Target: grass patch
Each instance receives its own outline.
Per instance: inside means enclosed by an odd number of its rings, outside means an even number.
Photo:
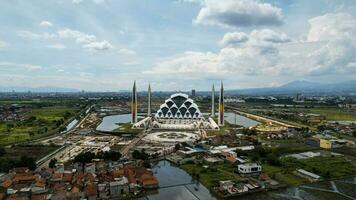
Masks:
[[[347,176],[356,175],[356,169],[355,164],[347,160],[341,156],[329,156],[325,157],[316,157],[308,159],[299,160],[292,158],[282,158],[282,162],[287,171],[293,171],[298,168],[302,168],[303,169],[321,176],[326,179],[335,178],[345,177]]]
[[[4,156],[0,157],[0,159],[19,159],[22,155],[26,155],[35,159],[36,160],[38,160],[50,153],[54,151],[60,147],[58,146],[52,146],[36,145],[32,145],[24,146],[20,145],[18,146],[14,146],[6,148],[5,149],[6,153]]]
[[[212,165],[207,169],[203,168],[202,165],[192,164],[185,164],[180,166],[181,168],[194,177],[194,174],[199,174],[199,180],[202,184],[208,188],[212,187],[218,183],[218,181],[228,180],[237,181],[241,180],[241,177],[237,174],[232,171],[234,170],[233,166],[223,165],[225,164]]]
[[[277,179],[282,182],[288,185],[296,186],[299,185],[304,184],[308,182],[307,180],[301,177],[297,176],[293,174],[289,174],[290,173],[286,174],[278,174],[276,175],[276,179]]]
[[[143,129],[134,129],[132,128],[132,124],[130,123],[120,123],[119,125],[120,127],[113,130],[113,133],[116,134],[137,134],[143,131],[141,130]]]
[[[60,132],[61,127],[65,127],[65,124],[69,122],[76,114],[80,109],[77,107],[55,106],[48,106],[50,107],[35,108],[28,114],[32,117],[29,120],[21,122],[0,122],[0,145],[12,144],[20,142],[29,141],[29,140],[46,136]]]

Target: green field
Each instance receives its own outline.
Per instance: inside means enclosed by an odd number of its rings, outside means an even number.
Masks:
[[[326,120],[331,121],[356,121],[356,112],[350,110],[342,109],[335,107],[320,107],[316,108],[288,108],[286,109],[288,110],[297,112],[310,113],[316,114],[320,114],[326,117]],[[282,108],[285,110],[286,108]]]
[[[323,178],[328,179],[338,178],[352,176],[356,175],[356,164],[352,161],[342,156],[321,156],[308,159],[299,160],[292,158],[282,158],[283,167],[284,171],[293,171],[296,169],[300,168],[311,172],[323,177]]]
[[[130,123],[121,123],[119,128],[113,130],[113,134],[137,134],[143,131],[141,130],[143,129],[134,129],[132,128],[132,124]]]
[[[319,114],[326,116],[326,120],[333,121],[356,121],[356,112],[347,111],[342,109],[334,108],[315,108],[311,109],[307,109],[312,113]]]
[[[50,146],[36,145],[33,145],[29,146],[15,146],[4,148],[6,152],[6,154],[1,157],[0,156],[0,160],[3,159],[19,159],[22,155],[26,155],[35,159],[36,160],[38,160],[43,157],[59,148],[59,146]]]
[[[0,161],[0,172],[6,172],[10,169],[18,165],[17,163],[20,161],[23,156],[34,159],[34,161],[36,161],[40,159],[59,148],[59,146],[53,146],[33,145],[23,145],[19,146],[14,146],[3,148],[0,147],[2,151],[1,150]]]
[[[79,110],[80,109],[76,107],[60,106],[48,106],[50,107],[34,108],[29,114],[32,119],[22,122],[6,122],[0,123],[0,145],[10,144],[15,143],[26,141],[35,138],[37,138],[57,133],[74,117]]]
[[[202,165],[192,164],[185,164],[180,166],[180,167],[194,177],[194,174],[199,174],[199,180],[202,184],[208,188],[210,188],[220,181],[226,180],[230,180],[237,181],[241,180],[241,177],[237,174],[233,172],[234,168],[232,165],[225,164],[211,165],[210,165],[208,169],[203,168]]]

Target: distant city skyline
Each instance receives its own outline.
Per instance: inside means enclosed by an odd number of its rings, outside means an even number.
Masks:
[[[255,88],[279,86],[297,80],[304,80],[323,83],[333,83],[356,79],[356,0],[223,0],[153,0],[149,1],[133,0],[55,0],[51,1],[41,0],[36,1],[14,0],[12,1],[0,1],[0,87],[47,87],[70,88],[88,91],[110,91],[131,90],[133,81],[137,81],[138,90],[146,90],[150,81],[153,91],[188,91],[192,89],[210,91],[212,84],[219,85],[220,81],[224,81],[224,87],[231,89]]]

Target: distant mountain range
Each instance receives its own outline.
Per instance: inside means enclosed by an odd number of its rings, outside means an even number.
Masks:
[[[226,90],[225,93],[231,95],[284,95],[300,93],[305,94],[329,94],[342,95],[349,94],[356,95],[356,80],[348,81],[336,83],[327,84],[305,81],[294,81],[278,87],[254,88],[248,89],[244,89]],[[65,93],[74,93],[79,92],[82,90],[72,88],[50,87],[39,87],[35,88],[27,87],[0,87],[0,92],[13,92],[11,91],[19,92],[23,92],[44,93],[54,92]],[[131,92],[130,90],[122,90],[116,92],[123,93]],[[211,91],[197,91],[201,94],[207,94]]]
[[[351,80],[353,81],[348,81],[336,83],[328,84],[319,83],[306,81],[294,81],[278,87],[254,88],[249,89],[229,90],[225,92],[228,94],[253,95],[262,95],[279,94],[283,95],[284,94],[294,94],[298,93],[307,94],[356,94],[356,80]]]

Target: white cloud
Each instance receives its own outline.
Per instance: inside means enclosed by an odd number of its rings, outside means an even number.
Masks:
[[[44,27],[52,27],[53,25],[51,22],[47,21],[44,21],[40,22],[39,26]]]
[[[76,43],[81,45],[81,47],[87,50],[92,51],[97,51],[108,50],[114,48],[112,44],[106,40],[103,40],[99,41],[95,35],[88,34],[75,30],[73,30],[68,28],[66,29],[60,30],[56,33],[36,33],[29,31],[19,31],[17,32],[17,36],[27,39],[41,39],[45,40],[50,39],[74,39]],[[48,48],[63,49],[65,48],[65,46],[60,44],[55,44],[53,45],[48,45]]]
[[[66,46],[62,44],[54,44],[46,46],[49,48],[55,49],[59,49],[59,50],[67,48],[66,47]]]
[[[100,41],[98,41],[95,35],[92,35],[81,32],[76,30],[72,30],[67,28],[67,29],[62,30],[58,31],[58,34],[59,38],[69,39],[73,39],[84,48],[90,51],[95,51],[112,49],[113,47],[113,45],[107,41],[106,40]]]
[[[219,41],[219,44],[223,46],[234,45],[246,42],[248,41],[248,35],[246,33],[242,32],[228,32],[230,33],[226,33],[222,39],[222,40]]]
[[[200,11],[198,15],[194,21],[194,23],[198,24],[213,25],[217,25],[225,27],[237,27],[269,25],[281,25],[283,21],[282,10],[268,3],[262,3],[257,0],[226,0],[222,1],[212,0],[205,0],[203,6]]]
[[[91,0],[93,3],[100,4],[105,2],[105,0]],[[75,4],[79,4],[85,1],[83,0],[72,0],[72,3]]]
[[[323,16],[316,17],[310,20],[310,28],[307,41],[300,41],[291,39],[284,33],[280,33],[269,29],[255,30],[248,33],[239,32],[227,33],[220,42],[224,47],[217,53],[207,52],[189,52],[159,61],[151,70],[144,72],[154,75],[163,76],[180,77],[184,76],[198,78],[206,78],[211,79],[219,75],[231,80],[246,77],[258,77],[267,83],[288,77],[291,80],[300,78],[316,76],[351,77],[356,75],[355,62],[356,64],[356,43],[354,37],[356,34],[356,20],[349,15],[343,14],[327,14]]]
[[[48,33],[42,33],[40,34],[29,31],[17,31],[16,34],[17,36],[27,39],[53,39],[57,37],[57,35],[56,34]]]
[[[313,18],[308,21],[311,27],[307,36],[307,40],[311,42],[338,40],[338,41],[343,40],[351,41],[356,44],[356,39],[355,35],[356,31],[356,21],[350,14],[346,13],[329,13],[324,15]]]
[[[108,41],[104,40],[99,42],[94,41],[96,42],[90,42],[86,44],[82,44],[84,45],[82,47],[92,51],[93,50],[105,50],[112,49],[113,47]]]
[[[0,40],[0,48],[2,48],[6,46],[7,45],[6,42]]]
[[[72,3],[77,4],[82,3],[84,1],[82,0],[72,0]]]
[[[43,68],[39,65],[30,64],[26,64],[7,62],[0,62],[0,66],[2,70],[7,69],[7,70],[11,69],[9,70],[18,69],[24,69],[29,71],[33,71],[42,69]]]
[[[122,48],[117,52],[121,55],[128,56],[133,56],[137,54],[134,50],[126,49],[127,48]]]

